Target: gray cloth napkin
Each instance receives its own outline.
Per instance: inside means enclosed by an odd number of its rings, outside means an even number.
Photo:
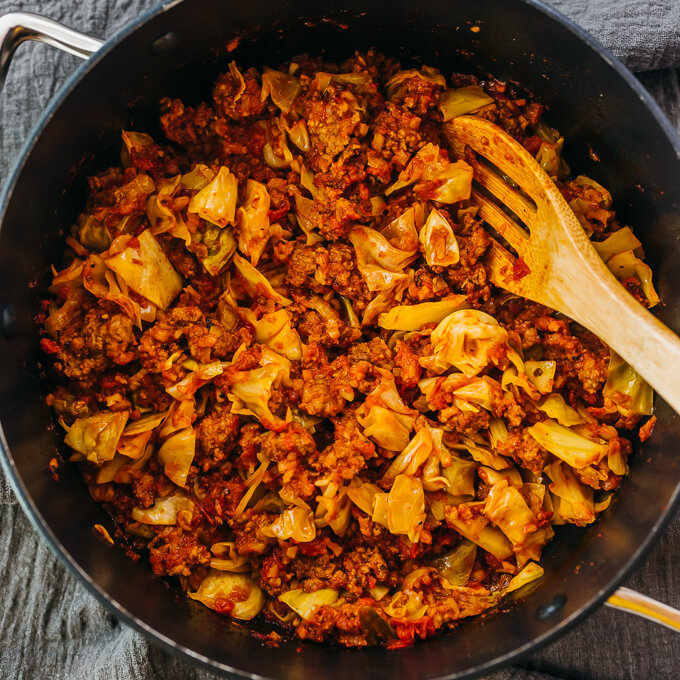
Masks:
[[[88,593],[57,561],[24,517],[0,471],[0,571],[4,576],[0,600],[0,679],[55,680],[144,680],[161,677],[167,680],[210,680],[218,677],[171,656],[148,643],[142,636],[120,623]],[[653,624],[604,607],[571,633],[512,668],[489,675],[487,680],[627,680],[645,677],[670,680],[680,677],[680,648],[676,634]],[[680,131],[680,87],[676,68],[680,66],[680,0],[551,0],[551,4],[593,34],[635,71],[650,71],[639,76]],[[75,67],[78,60],[41,45],[20,48],[0,100],[0,186],[4,183],[23,143],[44,107]],[[43,14],[98,37],[108,37],[157,0],[0,0],[0,15],[10,11],[29,11]],[[627,586],[680,608],[680,574],[675,557],[680,553],[680,517],[676,519]]]

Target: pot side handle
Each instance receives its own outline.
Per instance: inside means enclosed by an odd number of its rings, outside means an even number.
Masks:
[[[0,91],[3,87],[13,54],[19,45],[25,41],[32,40],[45,43],[81,58],[86,59],[99,49],[104,43],[99,40],[78,32],[50,19],[31,13],[16,12],[0,16]]]

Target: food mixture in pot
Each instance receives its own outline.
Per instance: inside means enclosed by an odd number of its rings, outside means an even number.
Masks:
[[[563,138],[542,121],[543,107],[498,81],[429,69],[403,70],[397,62],[369,51],[338,66],[305,56],[276,70],[239,69],[233,62],[215,84],[211,100],[193,107],[178,99],[160,101],[161,140],[138,131],[124,131],[121,164],[90,178],[87,205],[67,239],[66,267],[56,271],[41,320],[51,405],[64,431],[69,459],[78,463],[91,494],[113,516],[116,540],[160,576],[174,577],[191,599],[234,619],[266,618],[308,640],[401,647],[492,608],[511,592],[541,577],[540,554],[559,524],[588,525],[606,508],[626,472],[631,433],[652,408],[652,390],[593,334],[551,310],[493,287],[484,262],[492,236],[469,201],[474,172],[468,162],[448,155],[441,131],[443,121],[468,113],[494,121],[524,145],[554,179],[605,261],[634,297],[649,307],[658,301],[637,237],[615,219],[610,193],[591,178],[572,175],[561,157]],[[653,416],[639,430],[643,441],[652,432]],[[527,270],[518,259],[516,277]]]

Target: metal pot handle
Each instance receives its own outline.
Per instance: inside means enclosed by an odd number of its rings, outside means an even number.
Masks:
[[[19,45],[25,41],[32,40],[45,43],[81,58],[86,59],[99,49],[104,43],[99,40],[78,32],[50,19],[35,14],[19,12],[0,16],[0,91],[4,84],[13,54]]]

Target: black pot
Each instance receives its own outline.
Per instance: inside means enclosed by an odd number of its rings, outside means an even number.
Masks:
[[[0,416],[5,470],[33,524],[73,573],[121,618],[163,645],[211,667],[250,677],[341,680],[357,677],[417,679],[471,677],[513,660],[563,632],[594,609],[629,574],[672,515],[680,494],[680,418],[657,398],[658,424],[653,436],[631,460],[631,472],[600,521],[587,529],[565,528],[544,553],[545,576],[534,591],[506,611],[466,622],[453,631],[414,647],[390,652],[379,648],[351,650],[285,640],[276,649],[263,644],[246,629],[189,600],[153,577],[147,565],[130,561],[121,550],[94,539],[93,523],[110,526],[110,519],[90,497],[73,465],[62,468],[57,486],[46,470],[60,434],[53,432],[40,377],[40,358],[34,321],[51,263],[60,259],[63,229],[71,225],[84,201],[85,176],[116,161],[122,128],[156,132],[158,99],[166,94],[200,102],[231,57],[243,65],[273,65],[304,51],[339,58],[372,46],[409,64],[427,63],[443,70],[488,74],[519,82],[549,106],[548,120],[567,137],[567,162],[611,189],[621,221],[635,225],[655,274],[662,300],[661,320],[680,331],[680,159],[680,143],[654,102],[626,69],[591,38],[555,12],[533,0],[396,0],[368,3],[362,0],[320,3],[309,0],[226,2],[218,0],[186,0],[162,4],[116,36],[79,68],[41,118],[13,174],[3,197],[0,238]],[[53,29],[24,18],[32,28],[9,31],[0,60],[0,71],[6,65],[13,43]],[[50,39],[83,54],[97,42],[73,47],[73,34]],[[240,35],[239,47],[228,55],[225,44]],[[589,145],[602,161],[594,162]]]

